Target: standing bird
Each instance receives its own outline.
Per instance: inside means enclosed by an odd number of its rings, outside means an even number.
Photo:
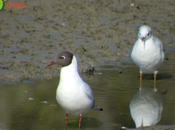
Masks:
[[[48,66],[55,64],[61,65],[60,79],[59,84],[56,91],[56,98],[57,102],[61,105],[66,112],[66,129],[68,129],[68,123],[69,113],[76,115],[79,115],[79,122],[78,126],[79,130],[81,128],[82,114],[86,113],[87,112],[95,106],[95,102],[93,93],[90,87],[87,83],[83,81],[79,74],[78,70],[78,66],[76,56],[71,53],[67,51],[60,53],[55,61],[52,61]]]
[[[136,41],[132,50],[131,57],[135,64],[139,66],[140,70],[140,90],[142,86],[142,77],[143,73],[154,73],[154,90],[157,91],[156,84],[156,77],[158,73],[158,70],[157,70],[159,66],[164,60],[164,54],[162,42],[156,37],[154,36],[150,27],[146,25],[142,25],[139,29],[138,36],[138,40]]]

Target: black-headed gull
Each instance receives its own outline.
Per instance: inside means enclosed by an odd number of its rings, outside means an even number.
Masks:
[[[81,125],[82,115],[83,114],[87,112],[95,106],[95,102],[93,93],[90,87],[87,83],[83,81],[79,74],[77,61],[76,56],[71,53],[71,52],[66,51],[61,53],[60,53],[55,61],[52,61],[48,66],[55,64],[61,65],[60,78],[60,79],[56,92],[56,98],[58,102],[63,108],[66,112],[66,129],[68,129],[68,117],[69,113],[76,115],[79,115],[79,122],[78,126],[80,130]]]
[[[131,57],[135,64],[139,66],[140,70],[140,90],[142,86],[142,74],[145,73],[154,73],[154,90],[157,91],[156,84],[156,75],[157,77],[158,70],[157,70],[160,65],[164,60],[164,54],[162,42],[156,37],[154,36],[150,27],[146,25],[142,25],[139,29],[138,36],[138,40],[136,41],[132,50]]]

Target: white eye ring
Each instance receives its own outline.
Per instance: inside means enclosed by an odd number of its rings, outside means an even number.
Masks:
[[[66,57],[65,56],[61,56],[62,59],[66,59]]]

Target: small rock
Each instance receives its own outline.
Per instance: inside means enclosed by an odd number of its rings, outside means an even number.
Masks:
[[[33,101],[35,99],[33,97],[29,97],[28,99],[29,101]]]
[[[44,100],[45,101],[41,101],[41,103],[46,104],[48,104],[48,101]]]
[[[136,5],[134,3],[130,3],[130,6],[133,7]]]

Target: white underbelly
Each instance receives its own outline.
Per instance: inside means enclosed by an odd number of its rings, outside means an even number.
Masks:
[[[135,49],[135,51],[136,52],[132,53],[132,58],[136,65],[137,64],[139,66],[140,70],[141,70],[145,73],[151,73],[156,70],[157,70],[157,69],[162,61],[162,55],[159,50],[158,50],[155,48],[149,48],[147,49]]]
[[[90,108],[91,110],[92,104],[93,106],[93,101],[89,99],[85,93],[84,92],[80,92],[82,91],[81,89],[78,91],[74,89],[66,89],[59,87],[57,89],[56,98],[58,102],[66,111],[74,114],[77,115],[81,113],[86,113]]]

